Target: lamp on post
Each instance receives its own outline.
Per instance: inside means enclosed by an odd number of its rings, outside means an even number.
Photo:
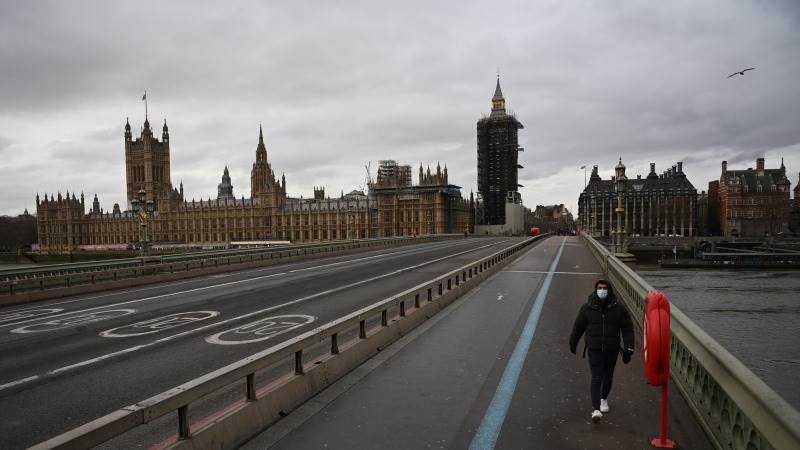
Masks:
[[[348,231],[347,229],[348,235],[348,239],[353,241],[354,237],[355,213],[353,206],[349,206],[347,211],[348,215]]]
[[[626,186],[625,166],[620,157],[619,162],[615,168],[616,181],[615,182],[615,189],[617,200],[616,216],[617,228],[614,232],[614,253],[625,253],[625,230],[623,222],[624,213],[623,200],[624,193]]]
[[[149,256],[148,227],[151,216],[154,210],[154,204],[152,200],[146,200],[146,192],[142,189],[138,191],[138,216],[140,231],[141,256]]]

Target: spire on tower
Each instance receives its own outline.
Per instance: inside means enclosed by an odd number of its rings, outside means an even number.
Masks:
[[[505,101],[500,84],[499,71],[498,72],[496,84],[496,88],[494,94],[492,98],[492,109],[491,116],[496,116],[505,115]]]
[[[265,144],[264,143],[262,126],[259,123],[259,139],[257,147],[256,158],[256,162],[261,162],[266,163],[267,157]]]

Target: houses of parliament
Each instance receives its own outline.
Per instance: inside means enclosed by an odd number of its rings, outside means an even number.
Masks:
[[[128,206],[124,211],[116,203],[110,211],[102,209],[96,194],[88,211],[83,193],[78,199],[75,193],[36,196],[38,224],[39,251],[53,253],[87,249],[113,249],[126,248],[144,240],[157,244],[217,245],[245,241],[289,241],[298,243],[319,241],[465,232],[473,225],[474,200],[462,198],[460,187],[449,183],[447,169],[437,165],[436,170],[419,168],[418,184],[412,184],[411,167],[391,160],[381,161],[376,179],[368,184],[368,192],[354,191],[336,198],[326,197],[324,188],[315,188],[312,198],[288,197],[286,176],[277,179],[269,161],[263,134],[260,130],[250,177],[251,189],[249,198],[234,196],[232,182],[226,166],[215,199],[187,200],[183,193],[183,183],[176,189],[171,182],[170,137],[165,120],[159,141],[146,117],[140,135],[134,139],[128,120],[124,130],[125,171]]]

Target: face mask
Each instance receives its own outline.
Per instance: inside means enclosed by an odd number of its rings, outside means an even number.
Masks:
[[[606,289],[597,289],[596,293],[598,298],[601,299],[606,299],[608,295],[608,290]]]

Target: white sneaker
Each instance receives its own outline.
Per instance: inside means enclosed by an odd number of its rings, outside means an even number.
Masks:
[[[600,411],[603,413],[608,413],[610,410],[607,399],[601,399],[600,402]]]
[[[603,415],[600,410],[594,410],[591,415],[591,418],[592,422],[596,423],[600,421],[602,419]]]

